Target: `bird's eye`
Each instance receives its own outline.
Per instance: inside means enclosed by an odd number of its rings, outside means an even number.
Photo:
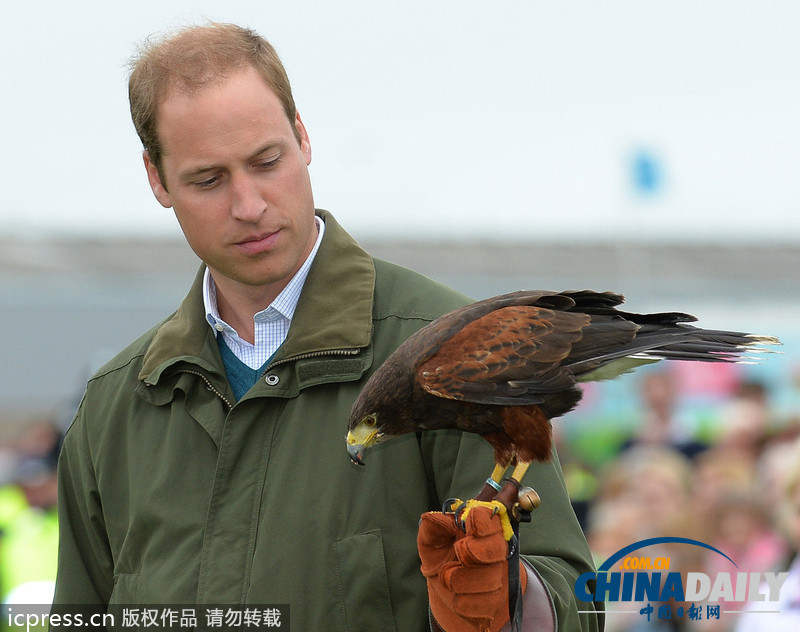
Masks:
[[[363,422],[366,426],[371,427],[375,426],[376,422],[376,418],[374,415],[370,415],[366,417],[365,417],[363,421]]]

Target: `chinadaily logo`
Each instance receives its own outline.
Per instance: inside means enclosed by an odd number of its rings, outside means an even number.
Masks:
[[[646,621],[670,620],[703,621],[719,619],[740,614],[745,606],[749,612],[767,615],[779,613],[778,605],[781,590],[789,572],[743,572],[731,558],[711,545],[692,539],[673,537],[662,537],[643,540],[622,548],[610,557],[594,572],[583,573],[575,582],[574,591],[577,599],[583,602],[601,601],[610,603],[609,617],[619,614],[640,615]],[[662,554],[664,545],[675,545],[700,547],[724,559],[723,566],[729,566],[730,570],[710,573],[674,569],[672,557]],[[653,550],[659,551],[657,555],[652,554]]]

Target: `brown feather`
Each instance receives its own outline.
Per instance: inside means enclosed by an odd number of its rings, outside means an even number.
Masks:
[[[493,446],[495,462],[503,466],[514,465],[518,462],[545,461],[549,459],[552,445],[551,423],[538,406],[529,406],[525,407],[503,407],[501,415],[503,431],[484,435],[483,438]]]
[[[417,372],[417,380],[424,390],[439,397],[483,403],[506,403],[525,404],[525,388],[514,384],[514,380],[543,381],[545,377],[555,378],[559,375],[558,368],[571,352],[573,345],[582,339],[582,331],[590,322],[589,315],[561,312],[530,306],[511,306],[497,309],[465,325],[449,339],[441,344],[436,352],[421,364]],[[571,376],[561,375],[560,388],[568,388],[574,384]],[[541,397],[532,391],[529,403],[541,403]]]

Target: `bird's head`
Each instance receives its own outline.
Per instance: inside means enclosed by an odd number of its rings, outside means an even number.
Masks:
[[[351,460],[358,465],[363,465],[363,455],[368,448],[382,440],[384,436],[380,429],[377,413],[370,413],[359,418],[351,419],[348,432],[346,436],[347,447]]]
[[[364,453],[370,447],[383,440],[415,430],[415,426],[408,421],[413,417],[413,407],[407,404],[413,401],[413,372],[406,366],[401,352],[405,345],[401,345],[376,371],[367,381],[352,406],[348,421],[346,440],[348,452],[352,461],[361,466]]]

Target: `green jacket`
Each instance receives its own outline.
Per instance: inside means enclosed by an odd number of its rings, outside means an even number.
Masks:
[[[111,360],[91,380],[66,439],[60,460],[60,547],[55,604],[290,604],[292,631],[420,631],[427,628],[426,584],[420,572],[415,538],[421,513],[439,508],[447,497],[475,495],[493,465],[488,445],[476,436],[444,431],[398,437],[370,450],[365,468],[350,463],[344,440],[349,409],[365,379],[405,338],[438,315],[464,304],[468,299],[420,275],[371,257],[327,213],[320,212],[327,224],[324,239],[305,284],[287,339],[258,383],[237,403],[228,384],[213,332],[205,320],[200,273],[178,311]],[[579,620],[573,589],[574,578],[593,567],[589,551],[569,505],[558,462],[530,468],[528,479],[544,499],[521,540],[550,592],[562,630],[597,629],[594,615]]]

